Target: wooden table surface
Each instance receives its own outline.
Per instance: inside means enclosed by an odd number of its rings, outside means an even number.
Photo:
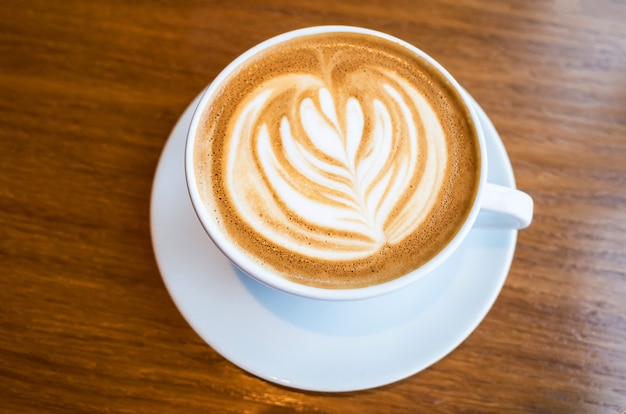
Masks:
[[[606,0],[486,1],[335,0],[199,1],[1,1],[0,6],[0,388],[0,412],[139,412],[162,413],[213,412],[458,412],[621,413],[626,406],[626,2]],[[349,24],[381,30],[411,42],[438,59],[481,104],[499,130],[514,167],[518,186],[535,198],[534,223],[519,234],[514,260],[501,294],[480,326],[447,357],[409,378],[375,389],[335,394],[293,390],[264,381],[235,366],[207,345],[184,320],[167,293],[154,257],[149,220],[151,185],[161,151],[177,119],[196,94],[232,59],[256,43],[284,31],[319,24]]]

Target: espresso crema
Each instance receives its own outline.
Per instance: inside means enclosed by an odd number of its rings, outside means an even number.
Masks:
[[[198,188],[207,209],[231,241],[261,264],[289,279],[307,285],[329,288],[354,288],[378,284],[400,277],[428,261],[446,246],[462,226],[476,197],[481,160],[476,130],[458,92],[429,63],[397,43],[371,35],[351,33],[323,33],[296,38],[268,48],[246,61],[223,82],[203,113],[194,148],[195,170]]]

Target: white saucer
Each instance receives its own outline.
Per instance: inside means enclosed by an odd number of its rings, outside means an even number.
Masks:
[[[179,310],[195,331],[215,350],[233,363],[256,376],[285,386],[314,391],[351,391],[377,387],[406,378],[426,368],[448,354],[470,335],[491,308],[507,276],[515,249],[517,232],[513,230],[473,230],[458,251],[438,270],[403,290],[372,299],[350,302],[328,302],[296,297],[269,288],[238,272],[213,244],[197,220],[187,192],[183,167],[185,136],[197,98],[187,109],[173,130],[161,156],[153,184],[151,206],[151,230],[156,259],[167,288]],[[489,182],[514,187],[513,171],[499,135],[481,108],[476,104],[486,134],[489,162]]]

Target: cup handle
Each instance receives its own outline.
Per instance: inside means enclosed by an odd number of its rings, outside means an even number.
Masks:
[[[522,229],[528,226],[532,220],[534,205],[532,198],[527,194],[516,189],[486,182],[486,186],[484,190],[480,212],[476,221],[474,227],[479,228]]]

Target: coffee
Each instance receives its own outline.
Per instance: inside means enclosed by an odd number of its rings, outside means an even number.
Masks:
[[[260,264],[288,279],[305,285],[329,288],[354,288],[378,284],[400,277],[427,262],[445,247],[463,225],[476,196],[479,180],[481,159],[477,134],[469,113],[456,89],[426,60],[396,42],[363,33],[319,33],[284,41],[257,53],[234,70],[219,87],[204,110],[194,145],[194,168],[198,190],[207,209],[230,241]]]

